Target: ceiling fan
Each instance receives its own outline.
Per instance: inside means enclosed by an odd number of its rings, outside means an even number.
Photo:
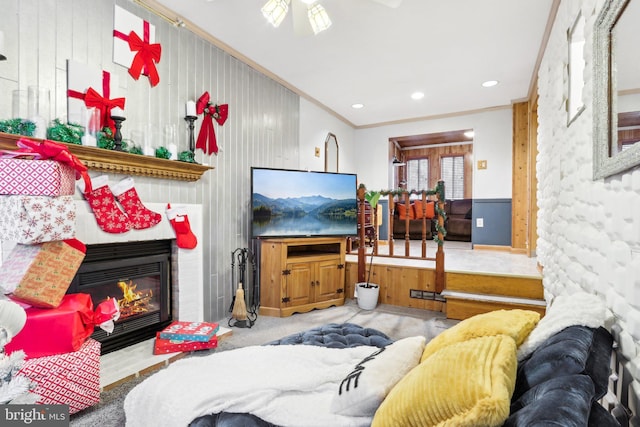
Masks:
[[[291,5],[293,20],[295,34],[304,35],[312,33],[317,34],[329,28],[332,23],[327,12],[321,4],[316,0],[268,0],[261,10],[266,19],[275,27],[278,27],[284,19]],[[402,0],[369,0],[392,8],[397,8],[400,4]]]

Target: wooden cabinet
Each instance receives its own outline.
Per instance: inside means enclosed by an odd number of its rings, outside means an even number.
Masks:
[[[345,248],[346,240],[342,238],[285,238],[260,240],[260,314],[283,317],[298,312],[306,312],[316,308],[323,308],[344,303],[345,257]]]

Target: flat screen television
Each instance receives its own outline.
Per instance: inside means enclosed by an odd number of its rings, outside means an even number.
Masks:
[[[355,174],[321,172],[253,167],[251,171],[251,230],[253,238],[298,237],[354,236],[357,232],[357,178]]]

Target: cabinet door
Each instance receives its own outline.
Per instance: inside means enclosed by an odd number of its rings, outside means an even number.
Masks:
[[[320,302],[341,297],[340,296],[339,289],[343,290],[344,278],[344,270],[339,267],[340,261],[330,260],[328,261],[320,261],[316,262],[316,268],[314,286],[314,302]]]
[[[314,278],[313,263],[305,262],[300,263],[288,263],[286,270],[289,272],[283,276],[286,283],[286,293],[285,297],[288,297],[288,302],[282,304],[287,307],[302,305],[312,302],[311,297],[311,293],[313,288]]]

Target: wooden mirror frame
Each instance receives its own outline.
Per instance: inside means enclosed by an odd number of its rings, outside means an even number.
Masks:
[[[339,170],[339,148],[336,136],[333,133],[329,132],[325,140],[325,164],[324,166],[325,172],[333,172],[337,173]],[[335,167],[334,169],[333,158],[335,155]]]
[[[594,129],[593,154],[593,180],[602,179],[625,171],[640,165],[640,142],[623,151],[617,152],[618,136],[617,77],[615,72],[616,56],[616,35],[614,27],[630,0],[608,0],[604,5],[596,21],[594,29],[594,47],[593,57],[594,63],[593,86]]]

